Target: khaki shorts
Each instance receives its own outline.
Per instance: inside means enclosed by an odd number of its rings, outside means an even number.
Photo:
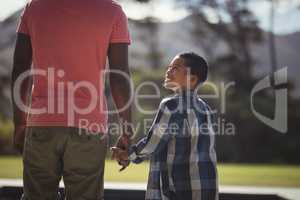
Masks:
[[[23,162],[24,168],[23,172],[24,190],[23,199],[30,200],[56,200],[60,181],[63,177],[65,188],[66,200],[98,200],[103,199],[103,182],[105,157],[107,149],[107,136],[102,134],[95,135],[84,130],[73,127],[42,127],[27,127],[23,155]]]

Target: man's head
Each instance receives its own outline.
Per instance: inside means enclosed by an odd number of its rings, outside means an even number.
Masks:
[[[188,53],[183,53],[176,55],[169,65],[165,75],[164,87],[168,89],[170,89],[174,91],[179,90],[189,89],[193,89],[197,87],[197,85],[206,81],[208,72],[208,67],[207,63],[204,58],[203,58],[195,53],[191,52],[186,52]]]

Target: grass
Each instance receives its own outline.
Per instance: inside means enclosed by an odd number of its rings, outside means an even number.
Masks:
[[[293,187],[300,187],[300,166],[282,165],[258,165],[236,164],[219,164],[218,168],[220,184],[223,185],[236,185],[259,186]],[[120,167],[119,167],[115,161],[107,160],[105,168],[105,181],[114,182],[146,182],[148,175],[148,163],[144,163],[139,165],[130,165],[125,171],[121,172],[118,171]],[[22,161],[20,157],[0,157],[0,178],[22,178]]]

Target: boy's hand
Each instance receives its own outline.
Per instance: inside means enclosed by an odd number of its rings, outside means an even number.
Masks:
[[[121,171],[123,171],[129,164],[130,163],[128,159],[128,155],[127,154],[126,159],[120,159],[119,156],[120,153],[117,152],[122,151],[124,151],[126,154],[130,145],[130,134],[124,134],[119,137],[117,142],[115,146],[111,149],[113,152],[112,158],[114,159],[116,158],[118,162],[122,167],[120,170]],[[113,150],[113,148],[116,148],[116,150]],[[124,155],[123,157],[125,157]]]
[[[120,169],[119,170],[120,172],[124,170],[129,166],[130,162],[129,160],[125,160],[127,161],[123,160],[121,161],[120,161],[117,163],[123,167]]]
[[[128,157],[128,152],[124,150],[120,149],[122,148],[115,147],[111,147],[111,150],[113,154],[112,155],[113,159],[117,159],[118,161],[121,160],[129,160]]]
[[[122,171],[128,166],[130,162],[128,158],[128,153],[126,150],[122,150],[122,149],[117,147],[113,147],[111,148],[112,154],[112,158],[117,160],[120,166],[121,164],[122,168],[119,170]]]

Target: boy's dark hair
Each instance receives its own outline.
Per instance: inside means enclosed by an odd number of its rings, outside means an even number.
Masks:
[[[185,63],[186,67],[190,68],[190,70],[191,74],[196,75],[198,78],[198,84],[205,82],[207,78],[208,74],[208,65],[204,58],[193,52],[183,52],[185,53],[180,53],[178,56],[181,58],[183,58]]]

